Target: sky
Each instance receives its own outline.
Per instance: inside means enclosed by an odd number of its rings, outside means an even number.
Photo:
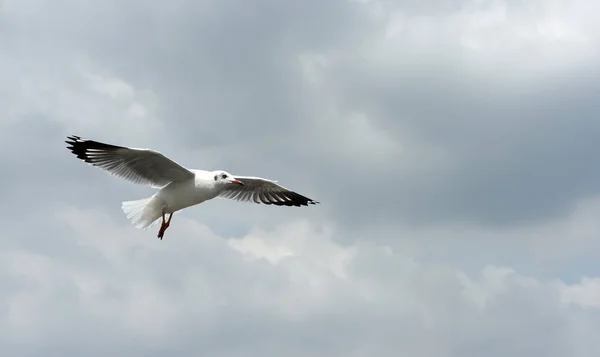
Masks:
[[[589,0],[308,0],[304,1],[178,0],[154,3],[140,0],[3,0],[0,7],[0,164],[2,168],[0,263],[0,354],[4,356],[325,356],[329,357],[406,355],[426,357],[515,356],[599,356],[600,302],[600,171],[596,157],[600,149],[600,44],[599,1]],[[121,202],[149,197],[155,190],[124,181],[74,158],[63,142],[69,134],[120,145],[155,149],[187,167],[270,178],[322,204],[299,208],[275,207],[217,199],[176,213],[163,241],[156,239],[157,227],[138,231],[121,212]]]

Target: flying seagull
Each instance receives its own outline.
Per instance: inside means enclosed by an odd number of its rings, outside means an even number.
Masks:
[[[223,170],[210,171],[190,169],[184,167],[155,150],[118,146],[81,138],[77,136],[69,136],[66,142],[70,151],[80,159],[87,163],[105,170],[118,177],[140,184],[148,185],[159,190],[149,198],[122,202],[122,209],[133,225],[140,229],[148,228],[162,216],[162,223],[157,236],[162,240],[165,232],[169,226],[174,212],[212,199],[216,197],[280,206],[305,206],[320,203],[279,185],[274,181],[265,178],[233,175]],[[165,219],[165,214],[169,214],[168,220]]]

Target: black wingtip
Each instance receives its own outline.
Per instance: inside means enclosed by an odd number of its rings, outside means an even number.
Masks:
[[[69,143],[73,143],[81,140],[81,137],[73,135],[69,136],[67,136],[67,139],[70,140],[65,142]]]
[[[122,148],[122,147],[117,146],[83,138],[76,135],[67,136],[67,141],[64,142],[68,144],[67,149],[71,151],[77,158],[87,163],[94,164],[93,160],[89,155],[90,150],[101,151],[106,152],[116,150]]]
[[[297,193],[297,192],[292,191],[288,193],[291,200],[286,203],[291,206],[300,207],[319,204],[319,202],[302,195]]]
[[[67,136],[67,139],[69,139],[64,142],[69,145],[71,146],[66,147],[70,150],[73,150],[75,146],[77,143],[78,142],[82,141],[81,137],[73,135],[71,136]]]

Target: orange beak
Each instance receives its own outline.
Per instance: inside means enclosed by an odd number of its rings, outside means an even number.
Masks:
[[[234,180],[232,180],[231,183],[234,184],[238,184],[243,186],[244,185],[243,182],[240,181],[236,179]]]

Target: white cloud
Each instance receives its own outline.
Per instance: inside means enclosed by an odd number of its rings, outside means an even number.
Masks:
[[[233,248],[241,252],[251,260],[258,258],[263,258],[273,264],[277,264],[286,260],[295,261],[296,257],[308,262],[307,266],[317,270],[321,270],[332,273],[338,278],[343,279],[347,277],[346,265],[350,263],[355,252],[355,247],[344,248],[331,241],[333,227],[323,227],[319,233],[319,228],[303,220],[278,227],[273,232],[267,232],[261,229],[252,232],[240,239],[228,239],[229,245]],[[311,275],[311,271],[296,272],[307,276]],[[315,245],[321,248],[317,251],[313,250]]]
[[[402,1],[394,2],[371,1],[364,4],[384,26],[383,35],[372,41],[368,54],[373,62],[373,69],[390,74],[403,72],[401,68],[409,66],[415,69],[438,70],[439,66],[455,66],[466,72],[485,76],[496,82],[513,85],[533,84],[541,78],[567,73],[593,63],[599,58],[595,46],[600,40],[600,30],[594,16],[600,9],[595,1],[544,0],[518,1],[481,1],[463,0],[446,7],[427,2],[413,6]],[[510,70],[506,75],[497,76],[500,68]]]
[[[511,343],[528,351],[541,351],[541,345],[551,345],[547,356],[561,356],[570,351],[579,356],[591,356],[597,344],[570,332],[584,323],[599,327],[599,320],[585,321],[578,308],[597,308],[598,278],[587,279],[578,284],[542,280],[520,274],[512,268],[485,266],[475,276],[447,266],[418,262],[408,255],[366,242],[344,247],[332,239],[338,232],[332,227],[320,227],[301,221],[284,223],[272,231],[258,230],[238,239],[227,239],[212,235],[208,229],[180,216],[163,242],[149,232],[136,230],[123,221],[119,225],[99,212],[65,207],[59,209],[57,224],[70,239],[56,242],[61,249],[79,245],[78,252],[88,257],[74,260],[14,249],[3,251],[0,279],[7,283],[0,296],[8,310],[0,325],[4,341],[36,341],[39,349],[66,344],[70,337],[57,331],[47,336],[48,329],[60,320],[59,326],[77,326],[83,339],[118,333],[123,340],[152,345],[156,349],[171,348],[175,342],[192,347],[196,342],[195,334],[180,335],[182,331],[194,330],[206,335],[200,338],[214,356],[225,353],[227,344],[213,340],[235,326],[238,319],[247,319],[261,334],[283,337],[271,343],[284,349],[286,339],[296,340],[298,323],[321,327],[301,333],[312,342],[296,350],[298,354],[344,356],[350,351],[366,356],[375,353],[416,353],[422,356],[477,355],[475,346],[488,343],[494,355],[521,355]],[[233,347],[233,355],[267,353],[261,345],[246,344]],[[348,349],[329,346],[331,339],[347,340]],[[105,352],[116,353],[128,342],[121,342],[120,347],[107,345]],[[545,330],[553,330],[552,336],[565,334],[565,338],[548,340]],[[69,305],[53,306],[62,297],[69,297]],[[520,327],[511,330],[512,319],[518,319]],[[540,322],[540,307],[548,318]],[[90,250],[82,242],[91,242],[96,249]],[[246,259],[248,253],[265,259]],[[426,336],[437,336],[434,346]]]
[[[561,297],[563,302],[580,306],[584,308],[600,308],[600,278],[596,277],[592,278],[584,277],[579,284],[567,285],[561,283]]]
[[[22,67],[20,56],[27,54],[26,50],[10,54],[4,61],[5,69],[8,75],[0,86],[0,91],[6,91],[6,104],[0,111],[6,119],[3,124],[15,123],[23,118],[34,116],[64,125],[73,134],[89,133],[97,137],[111,137],[115,140],[142,140],[159,132],[163,127],[163,122],[159,115],[159,100],[152,90],[136,88],[124,79],[111,74],[106,70],[100,70],[97,65],[91,65],[89,60],[83,60],[79,57],[71,58],[47,59],[57,67],[50,70],[34,67],[18,76],[13,75]]]

